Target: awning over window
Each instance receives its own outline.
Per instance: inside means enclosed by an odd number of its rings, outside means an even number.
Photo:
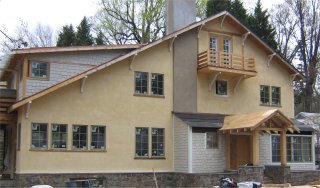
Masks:
[[[196,113],[174,113],[176,117],[177,117],[183,121],[188,125],[192,127],[196,127],[213,128],[222,128],[225,115],[218,114],[214,114]]]
[[[223,133],[228,132],[250,132],[254,130],[257,130],[269,133],[270,134],[271,132],[278,133],[279,131],[286,130],[292,133],[295,131],[299,132],[300,131],[298,127],[289,119],[282,113],[277,109],[272,110],[262,111],[245,114],[234,115],[226,116],[224,120],[224,124],[222,128],[219,130],[223,132]]]

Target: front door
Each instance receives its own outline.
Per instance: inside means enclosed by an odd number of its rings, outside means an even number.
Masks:
[[[240,166],[251,162],[250,156],[251,152],[250,141],[250,136],[248,135],[231,135],[230,149],[230,168],[235,170],[236,169]]]

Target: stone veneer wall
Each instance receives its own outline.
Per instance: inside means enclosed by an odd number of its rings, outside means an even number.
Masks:
[[[248,181],[263,182],[264,172],[264,170],[263,166],[240,166],[238,170],[238,181],[241,182]]]
[[[269,165],[267,166],[265,166],[265,168],[264,175],[272,179],[274,183],[282,184],[283,183],[289,183],[290,181],[291,175],[290,170],[290,166],[274,165],[275,166]]]
[[[35,185],[43,184],[47,184],[56,187],[64,187],[66,182],[76,179],[99,179],[103,180],[104,187],[155,187],[154,177],[153,173],[112,173],[108,174],[16,174],[14,185],[14,187],[29,187]],[[169,173],[156,173],[157,183],[159,187],[211,187],[214,185],[218,185],[220,178],[224,177],[228,177],[237,180],[237,172],[230,173],[200,174],[174,173],[167,172]]]
[[[309,171],[291,171],[291,176],[290,183],[293,185],[304,185],[311,182],[315,181],[319,181],[320,179],[320,170],[311,170]]]

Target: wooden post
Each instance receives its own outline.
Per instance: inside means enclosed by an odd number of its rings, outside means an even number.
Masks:
[[[260,162],[259,159],[259,132],[258,130],[254,130],[253,132],[252,130],[252,162],[254,166],[258,166]]]
[[[230,170],[230,146],[231,148],[230,141],[230,134],[228,131],[225,135],[225,152],[226,170]]]
[[[281,131],[280,136],[280,151],[281,161],[281,165],[286,165],[287,163],[287,157],[286,142],[286,128],[285,128]]]

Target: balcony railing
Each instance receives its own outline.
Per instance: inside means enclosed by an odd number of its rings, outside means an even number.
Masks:
[[[208,67],[212,67],[226,69],[230,69],[244,71],[254,72],[256,71],[255,64],[255,59],[252,57],[246,57],[229,53],[213,51],[212,50],[208,50],[198,54],[198,69],[200,69]]]

